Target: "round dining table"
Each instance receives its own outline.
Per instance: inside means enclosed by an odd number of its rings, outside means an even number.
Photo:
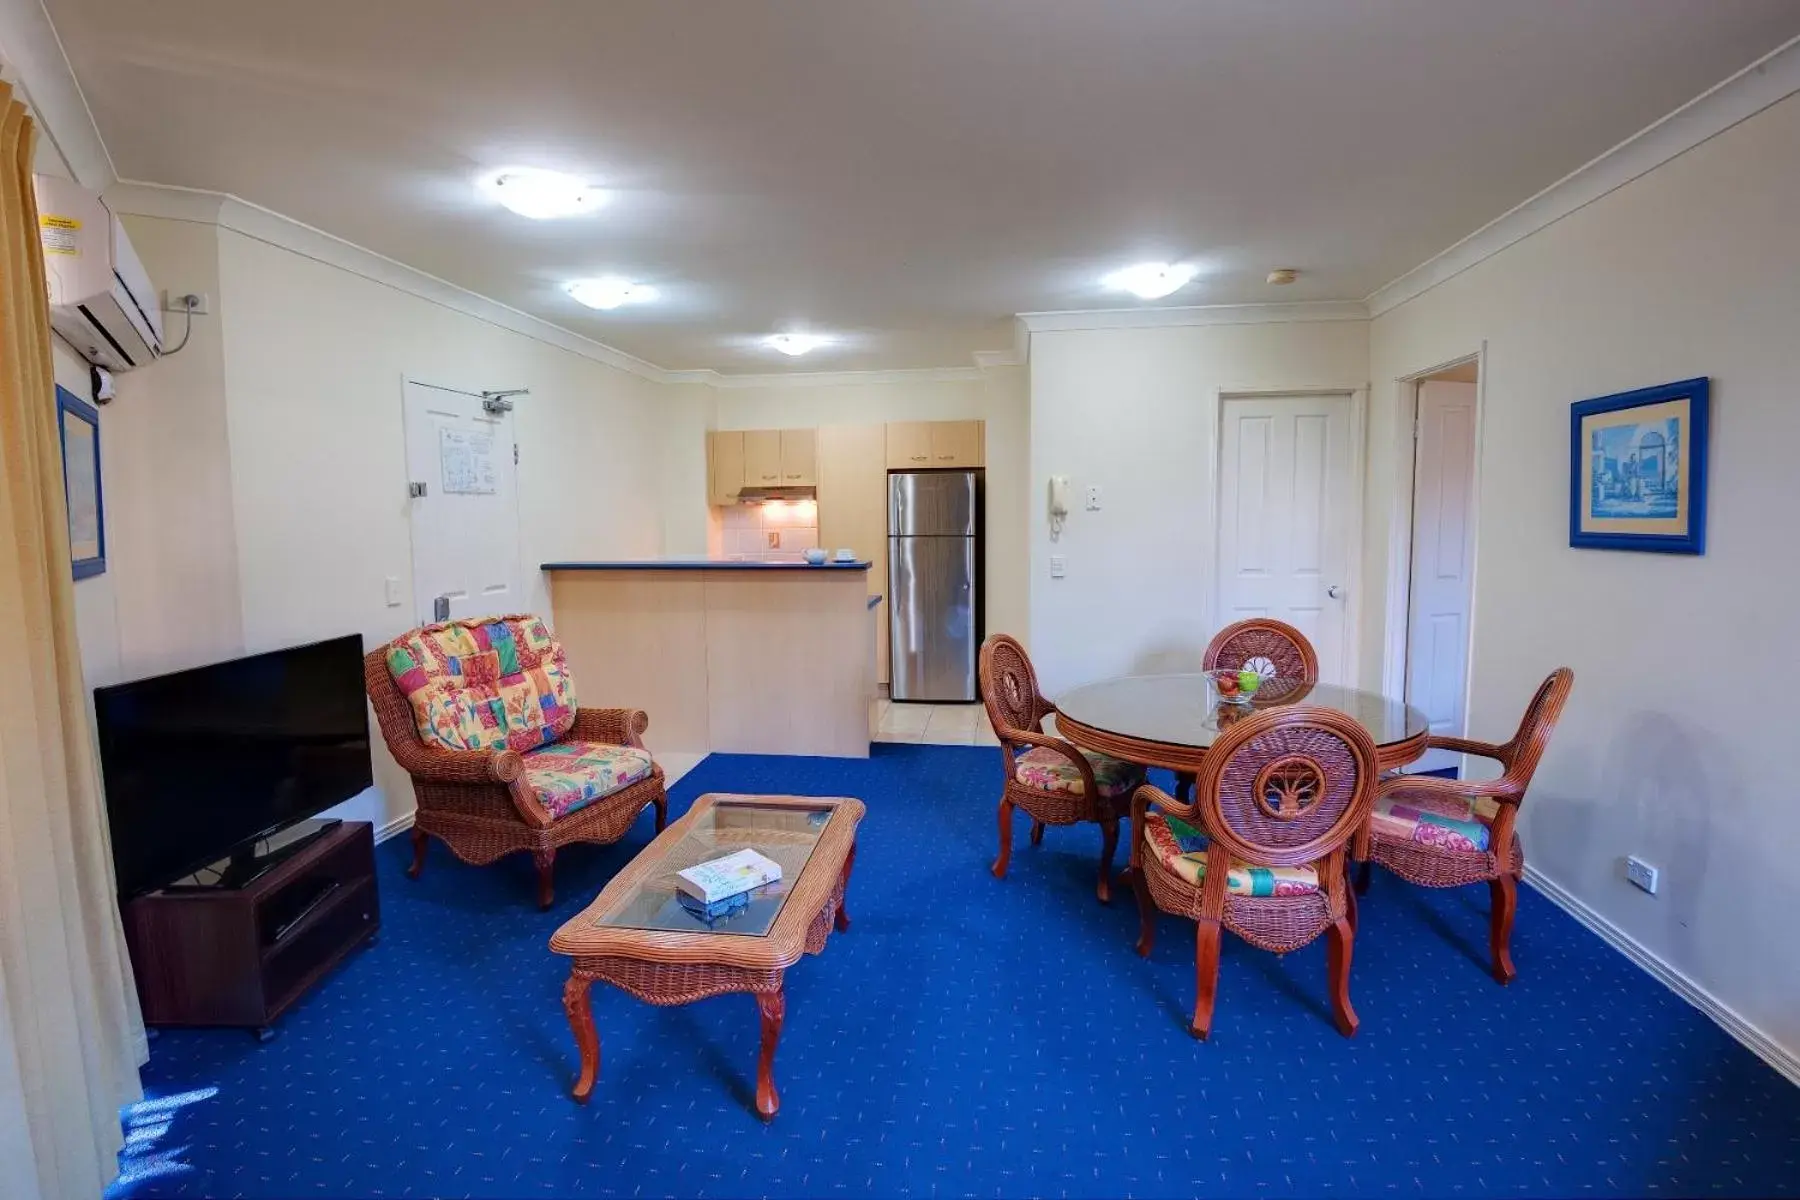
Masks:
[[[1056,726],[1061,736],[1078,747],[1145,766],[1161,767],[1189,775],[1197,773],[1209,747],[1232,724],[1260,711],[1299,704],[1327,707],[1351,716],[1369,732],[1377,747],[1379,767],[1384,771],[1410,764],[1424,754],[1429,721],[1422,710],[1382,695],[1330,684],[1266,680],[1248,705],[1221,700],[1208,674],[1195,673],[1118,677],[1073,688],[1057,699]]]

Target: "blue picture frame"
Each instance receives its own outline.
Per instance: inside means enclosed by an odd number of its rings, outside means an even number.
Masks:
[[[1702,377],[1576,402],[1571,407],[1570,522],[1570,547],[1700,555],[1705,549],[1708,450],[1710,415],[1710,380]]]
[[[105,527],[101,471],[99,410],[59,385],[55,388],[73,578],[79,581],[105,572]]]

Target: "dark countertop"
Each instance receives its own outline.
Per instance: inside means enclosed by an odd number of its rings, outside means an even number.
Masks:
[[[542,563],[540,569],[547,571],[701,570],[791,571],[814,572],[866,571],[872,566],[867,560],[845,563],[831,562],[815,565],[804,562],[781,562],[687,559],[664,560],[572,561]]]

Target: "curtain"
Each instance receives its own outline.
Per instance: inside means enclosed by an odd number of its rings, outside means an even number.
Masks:
[[[86,693],[78,651],[43,263],[32,180],[34,125],[8,86],[0,82],[0,1198],[97,1196],[117,1174],[121,1106],[139,1097],[138,1066],[148,1057],[115,897]]]

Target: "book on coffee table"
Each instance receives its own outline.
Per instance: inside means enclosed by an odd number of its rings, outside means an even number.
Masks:
[[[710,905],[755,888],[781,879],[782,873],[779,864],[752,849],[743,849],[732,854],[678,871],[676,885],[680,891],[706,904]]]

